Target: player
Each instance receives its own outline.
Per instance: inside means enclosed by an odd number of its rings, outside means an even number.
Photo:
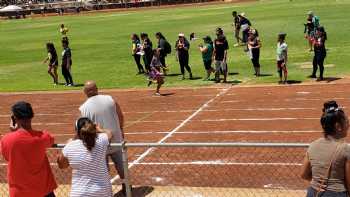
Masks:
[[[54,85],[58,85],[58,76],[57,72],[58,62],[58,58],[56,50],[53,43],[49,42],[45,44],[47,45],[46,46],[48,54],[47,58],[45,59],[43,63],[46,64],[48,61],[48,74],[53,78],[54,84]]]

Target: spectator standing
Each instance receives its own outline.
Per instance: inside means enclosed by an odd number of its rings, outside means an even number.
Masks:
[[[142,47],[143,53],[144,51],[143,59],[146,71],[149,73],[151,68],[150,69],[151,60],[152,62],[153,52],[152,48],[153,46],[151,40],[149,38],[147,33],[141,33]]]
[[[142,64],[140,63],[141,59],[141,53],[140,55],[141,49],[141,43],[139,38],[138,35],[134,34],[131,35],[132,45],[132,56],[133,56],[138,69],[138,74],[140,74],[144,73],[144,69]]]
[[[184,81],[185,77],[185,67],[189,74],[189,78],[191,79],[193,78],[190,66],[189,65],[189,52],[190,44],[183,33],[181,33],[178,35],[178,39],[175,44],[175,48],[177,52],[178,61],[179,61],[182,78]]]
[[[279,75],[280,81],[279,79],[279,83],[287,83],[287,79],[288,73],[287,69],[288,51],[288,46],[286,42],[285,43],[286,34],[284,33],[280,33],[279,35],[278,33],[277,51],[276,49],[277,57],[277,67]],[[283,78],[283,82],[282,80]]]
[[[65,86],[74,86],[74,85],[71,73],[72,59],[71,49],[69,47],[69,43],[67,39],[63,39],[62,42],[63,49],[62,56],[62,65],[61,63],[62,71],[62,75],[64,76],[65,80],[66,81]]]
[[[213,54],[215,62],[215,79],[216,83],[220,83],[220,73],[223,73],[224,77],[223,82],[226,83],[227,81],[227,75],[228,71],[227,66],[227,51],[229,48],[228,43],[225,36],[224,37],[223,31],[221,28],[217,28],[216,33],[217,37],[214,42],[214,50]]]
[[[211,66],[212,64],[213,49],[214,50],[212,39],[208,36],[207,36],[203,38],[204,44],[199,46],[199,50],[201,51],[202,55],[202,57],[205,69],[207,73],[207,75],[205,79],[203,80],[210,80],[210,74],[215,71],[213,67]]]
[[[124,123],[124,117],[121,109],[119,105],[111,96],[107,95],[99,95],[97,86],[94,81],[87,81],[84,86],[84,92],[88,99],[81,105],[79,109],[82,117],[87,117],[103,129],[110,130],[114,136],[111,140],[112,143],[121,143],[124,139],[123,127]],[[111,147],[108,151],[106,159],[110,157],[113,162],[118,173],[121,179],[124,179],[124,175],[122,159],[122,152],[121,148]],[[123,183],[123,191],[125,192],[127,187]]]
[[[12,132],[5,135],[1,141],[1,152],[4,158],[8,162],[7,171],[7,175],[9,186],[10,197],[38,197],[42,196],[47,197],[55,197],[54,191],[57,187],[57,185],[50,167],[50,164],[46,155],[46,149],[51,147],[54,143],[54,138],[46,131],[40,131],[32,129],[32,119],[34,115],[33,109],[29,103],[21,101],[14,104],[11,109],[12,112],[10,128]]]
[[[255,29],[251,28],[249,32],[248,43],[247,42],[250,56],[255,72],[254,76],[259,77],[260,75],[260,65],[259,60],[260,54],[261,42],[259,38],[258,31]]]
[[[319,65],[320,71],[320,75],[318,79],[319,80],[323,80],[324,66],[324,61],[326,57],[327,52],[326,51],[325,43],[327,39],[327,34],[324,28],[324,27],[321,26],[317,28],[315,37],[313,40],[314,51],[313,66],[313,71],[311,75],[308,77],[312,78],[316,78],[316,73]]]
[[[240,24],[240,18],[237,13],[237,11],[233,11],[232,13],[233,19],[233,23],[232,25],[234,29],[234,36],[235,38],[237,43],[233,45],[235,46],[239,46],[240,44],[241,38],[239,37],[241,25]]]
[[[349,126],[349,121],[347,116],[345,113],[338,105],[335,101],[329,101],[324,104],[323,113],[320,120],[325,136],[312,142],[309,147],[306,154],[302,170],[302,178],[310,182],[310,186],[307,190],[307,197],[336,197],[348,197],[348,193],[350,186],[350,146],[345,141]]]
[[[156,35],[157,41],[158,39],[158,44],[157,49],[159,50],[160,56],[160,60],[163,70],[164,75],[166,75],[167,74],[168,66],[166,63],[166,56],[171,53],[171,46],[167,40],[166,39],[161,32],[157,32]]]
[[[53,78],[54,84],[54,85],[58,85],[58,76],[57,72],[58,62],[58,58],[56,50],[53,43],[49,42],[45,44],[47,45],[46,46],[48,54],[47,58],[44,60],[44,64],[48,62],[48,74]]]
[[[70,195],[72,197],[101,197],[99,196],[108,197],[112,197],[112,187],[106,161],[106,156],[109,144],[113,134],[109,131],[100,129],[89,118],[81,117],[76,122],[76,136],[74,140],[69,140],[65,147],[63,149],[57,160],[59,168],[63,169],[70,166],[73,169],[72,174],[72,183]]]

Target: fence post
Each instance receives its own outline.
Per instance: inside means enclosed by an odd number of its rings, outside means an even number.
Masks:
[[[122,144],[122,157],[123,165],[124,177],[123,182],[125,186],[126,192],[126,197],[132,197],[132,195],[131,190],[129,177],[128,172],[128,160],[127,147],[125,146],[126,142],[124,141]]]

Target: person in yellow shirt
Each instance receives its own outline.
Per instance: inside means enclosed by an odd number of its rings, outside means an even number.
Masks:
[[[60,32],[62,36],[62,38],[66,37],[67,39],[67,34],[69,30],[68,29],[68,28],[63,25],[65,24],[61,24],[60,28]]]

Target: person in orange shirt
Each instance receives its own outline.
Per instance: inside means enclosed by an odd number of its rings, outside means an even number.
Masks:
[[[13,105],[11,109],[12,112],[10,129],[12,132],[6,134],[1,140],[1,154],[8,163],[7,170],[7,175],[9,187],[10,197],[55,197],[54,191],[57,187],[46,153],[46,149],[50,147],[54,144],[54,138],[46,131],[42,131],[34,130],[31,123],[34,116],[33,110],[30,104],[24,101],[20,101]]]

